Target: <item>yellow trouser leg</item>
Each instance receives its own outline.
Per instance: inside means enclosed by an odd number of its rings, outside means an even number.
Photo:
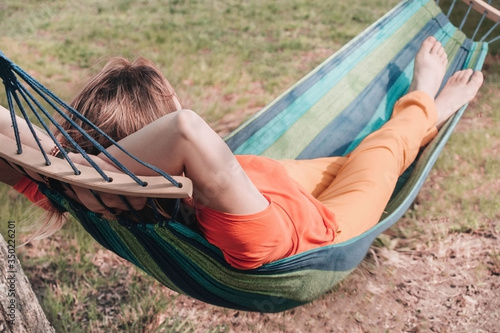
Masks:
[[[345,157],[331,157],[308,160],[286,160],[282,162],[290,176],[334,212],[339,228],[335,243],[341,242],[357,236],[366,231],[378,222],[392,194],[398,178],[415,159],[421,146],[425,145],[437,132],[435,127],[437,116],[434,100],[424,93],[416,91],[409,94],[400,99],[396,104],[391,119],[378,130],[366,137],[355,150]]]

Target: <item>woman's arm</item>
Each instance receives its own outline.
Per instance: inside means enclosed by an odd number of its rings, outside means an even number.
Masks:
[[[23,176],[23,175],[9,165],[9,164],[1,160],[0,167],[0,181],[11,186],[15,185]],[[29,128],[26,122],[23,118],[16,116],[20,139],[22,144],[26,145],[35,149],[39,149],[38,145]],[[9,110],[0,105],[0,134],[8,137],[12,139],[15,139],[11,116]],[[40,143],[45,152],[49,153],[54,146],[54,143],[50,137],[42,130],[34,125],[35,131],[38,137]],[[32,175],[36,178],[39,176]]]
[[[76,186],[72,186],[74,192],[68,191],[65,193],[75,200],[79,201],[89,209],[95,212],[104,212],[106,211],[88,190],[84,188]],[[12,186],[16,185],[23,175],[4,161],[0,159],[0,181],[8,185]],[[38,150],[39,148],[28,126],[23,118],[17,116],[17,121],[21,142],[25,145]],[[0,134],[15,140],[14,131],[12,127],[12,122],[9,110],[0,105]],[[107,203],[109,207],[126,210],[127,208],[121,199],[116,195],[104,193],[100,193],[102,200]],[[42,130],[35,126],[34,127],[42,147],[46,153],[50,153],[54,145],[52,139]],[[93,156],[94,161],[104,170],[119,172],[119,170],[95,156]],[[128,198],[129,203],[136,209],[141,209],[146,203],[146,198]],[[69,156],[76,164],[90,165],[81,155],[70,153]],[[31,177],[38,180],[42,180],[38,174],[26,170]]]
[[[196,201],[210,208],[223,212],[237,214],[251,214],[261,211],[267,207],[269,203],[250,180],[227,145],[217,133],[213,131],[207,123],[193,111],[187,110],[180,110],[163,116],[119,141],[120,145],[129,152],[140,159],[156,166],[170,175],[178,176],[183,174],[193,182],[193,196]],[[141,165],[127,156],[115,146],[111,146],[106,150],[111,154],[127,168],[138,175],[156,175],[156,173]],[[106,162],[111,163],[108,158],[101,153],[99,157]]]
[[[26,122],[22,117],[16,116],[19,133],[22,144],[26,145],[33,148],[38,149],[38,146],[35,139],[32,134]],[[11,116],[9,110],[0,105],[0,133],[12,139],[15,139]],[[41,129],[34,125],[33,126],[38,137],[41,145],[45,152],[49,152],[55,145],[51,138]]]
[[[23,175],[4,161],[0,159],[0,181],[11,186],[15,185],[23,176]],[[4,135],[12,139],[15,139],[11,116],[9,110],[0,105],[0,134]],[[28,126],[23,118],[16,116],[21,142],[26,145],[38,149],[38,146],[30,131]],[[35,130],[45,151],[50,151],[53,145],[52,140],[41,130],[35,127]]]

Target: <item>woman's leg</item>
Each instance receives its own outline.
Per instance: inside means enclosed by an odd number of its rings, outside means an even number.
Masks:
[[[283,160],[282,162],[290,176],[316,198],[328,188],[335,178],[347,160],[347,157],[327,157],[323,158],[308,160]],[[446,55],[444,49],[433,37],[429,37],[424,42],[416,57],[415,62],[416,63],[414,77],[410,90],[413,91],[419,88],[433,97],[435,96],[439,87],[440,81],[444,75],[445,68],[447,61]],[[425,80],[428,77],[435,77],[435,79]],[[429,63],[433,66],[422,65]]]
[[[309,160],[283,160],[282,162],[291,178],[297,182],[315,197],[317,197],[332,183],[338,172],[345,163],[347,159],[346,157],[326,157],[322,158]],[[410,90],[413,91],[419,88],[430,95],[434,98],[443,77],[447,60],[444,48],[436,41],[434,37],[429,37],[424,42],[416,57],[415,62],[416,63],[414,77]],[[427,63],[431,63],[432,67],[419,65]],[[424,80],[428,77],[433,77],[437,77],[432,80]]]
[[[330,186],[317,198],[334,212],[340,232],[334,242],[341,242],[359,235],[373,226],[378,222],[392,194],[399,176],[414,160],[421,145],[432,136],[434,127],[437,121],[437,111],[433,100],[443,79],[447,63],[447,58],[443,47],[432,36],[424,41],[415,59],[414,78],[409,90],[412,94],[404,97],[395,105],[392,118],[382,128],[365,138],[357,148],[349,155],[348,159]]]
[[[430,97],[436,94],[446,66],[441,45],[432,39],[426,39],[416,59],[414,80],[411,87],[412,92],[396,103],[392,118],[379,130],[370,135],[352,152],[332,183],[318,198],[323,203],[335,213],[340,232],[335,242],[341,242],[357,236],[366,231],[377,223],[391,196],[399,176],[415,159],[421,146],[427,143],[436,133],[436,124],[440,125],[463,105],[473,99],[482,83],[482,74],[478,72],[473,74],[472,70],[459,71],[451,78],[435,101]]]
[[[413,162],[421,146],[434,136],[436,120],[439,125],[461,106],[472,99],[480,85],[480,73],[474,75],[475,82],[468,87],[464,86],[464,76],[471,75],[471,71],[461,72],[451,78],[446,87],[437,99],[436,104],[439,109],[437,115],[433,98],[438,90],[445,71],[447,61],[445,52],[440,43],[430,36],[423,44],[416,57],[414,79],[409,91],[419,91],[405,97],[396,104],[392,119],[378,131],[369,136],[348,156],[341,158],[327,158],[315,160],[283,161],[284,165],[291,177],[314,195],[334,212],[341,232],[335,242],[341,242],[356,236],[367,230],[377,223],[395,187],[396,181],[403,171]],[[462,78],[462,87],[458,82]],[[460,94],[459,98],[453,95]]]
[[[279,161],[284,167],[288,175],[307,192],[312,194],[316,198],[329,187],[347,159],[347,157],[342,157],[329,157],[312,159],[298,160],[281,160]]]
[[[334,242],[341,242],[359,235],[373,226],[378,222],[392,194],[398,178],[410,164],[414,161],[425,138],[435,133],[435,127],[437,115],[433,99],[423,92],[414,92],[400,99],[395,106],[393,116],[382,128],[365,138],[355,150],[347,156],[347,160],[329,187],[319,195],[318,199],[334,213],[339,227],[339,233]]]

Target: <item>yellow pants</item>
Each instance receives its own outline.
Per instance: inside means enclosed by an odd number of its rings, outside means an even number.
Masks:
[[[335,243],[343,242],[361,234],[375,225],[379,220],[393,192],[398,178],[415,159],[421,147],[429,142],[436,134],[437,113],[434,101],[431,97],[422,92],[417,91],[409,94],[400,99],[395,105],[391,119],[378,130],[366,137],[354,151],[343,157],[330,157],[307,160],[281,160],[291,178],[295,180],[334,213],[339,227]],[[336,135],[332,132],[332,141]]]

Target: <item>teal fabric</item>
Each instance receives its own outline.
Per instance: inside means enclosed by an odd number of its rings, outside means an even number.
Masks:
[[[413,58],[424,38],[432,34],[443,43],[449,55],[448,75],[463,68],[481,69],[489,45],[471,41],[452,25],[433,1],[415,0],[402,2],[252,118],[228,136],[226,142],[236,154],[255,154],[278,158],[309,158],[347,154],[367,135],[377,129],[389,119],[394,104],[406,91],[412,78]],[[450,120],[407,172],[402,176],[380,223],[362,235],[343,243],[319,248],[268,264],[250,271],[240,271],[229,266],[225,261],[220,250],[208,243],[199,233],[175,221],[156,224],[136,224],[102,219],[60,194],[41,185],[41,189],[51,200],[70,212],[100,244],[133,263],[169,288],[209,303],[225,307],[250,311],[277,312],[292,308],[316,299],[348,275],[362,261],[375,238],[399,219],[409,207],[462,114],[463,109]]]

